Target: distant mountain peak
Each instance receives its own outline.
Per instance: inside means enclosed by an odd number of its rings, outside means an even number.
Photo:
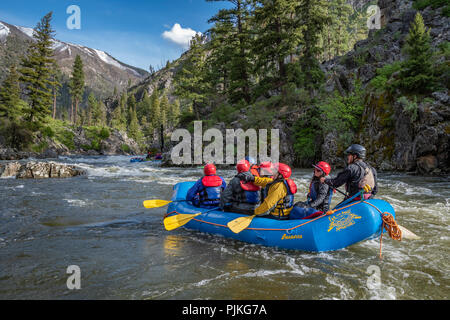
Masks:
[[[52,47],[56,61],[64,74],[69,77],[71,73],[73,64],[76,56],[80,55],[85,67],[86,79],[86,85],[100,93],[103,98],[110,96],[114,92],[114,88],[121,90],[126,89],[130,80],[135,84],[145,79],[150,74],[145,70],[131,66],[118,60],[106,52],[99,49],[94,49],[81,45],[62,41],[57,39],[53,39]],[[16,62],[19,63],[18,57],[24,54],[24,48],[28,47],[27,41],[33,41],[34,28],[13,25],[0,21],[0,57],[5,50],[14,51],[12,55],[17,57]],[[7,45],[9,36],[13,36],[23,45],[19,48],[16,41],[14,45]],[[7,66],[0,63],[0,80],[5,76],[1,74],[7,70]]]

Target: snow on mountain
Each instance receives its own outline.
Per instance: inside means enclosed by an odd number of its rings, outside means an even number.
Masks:
[[[5,25],[0,22],[0,38],[1,40],[6,39],[6,38],[9,34],[10,33],[10,29]]]
[[[103,51],[97,50],[98,49],[93,49],[101,60],[108,64],[112,65],[119,68],[123,70],[127,70],[132,71],[135,75],[139,76],[139,75],[136,71],[121,64],[113,58],[108,54]]]
[[[25,27],[18,26],[14,26],[17,28],[25,34],[30,37],[33,38],[34,29]]]
[[[54,57],[61,71],[66,77],[70,77],[73,69],[74,60],[78,54],[81,58],[84,66],[86,85],[94,90],[100,98],[104,99],[112,95],[115,91],[119,92],[124,90],[128,87],[129,83],[134,84],[138,83],[150,75],[145,70],[128,65],[116,59],[106,52],[99,49],[93,49],[79,44],[75,44],[53,39],[50,47],[54,50]],[[0,83],[7,73],[11,63],[20,64],[22,55],[26,53],[33,38],[34,29],[26,27],[16,26],[0,20]],[[3,57],[8,57],[8,59],[3,59]]]
[[[59,40],[54,39],[52,42],[52,49],[55,50],[55,53],[60,53],[66,51],[68,52],[69,56],[72,56],[73,49],[75,48],[80,50],[89,56],[93,58],[99,58],[102,62],[120,69],[124,71],[130,72],[140,78],[144,75],[138,73],[137,71],[132,68],[126,66],[115,59],[105,52],[100,50],[88,48],[84,46],[76,44],[71,43],[67,43]],[[34,30],[32,28],[17,26],[13,26],[29,37],[33,38],[33,34]],[[0,22],[0,39],[5,38],[10,32],[8,27]]]

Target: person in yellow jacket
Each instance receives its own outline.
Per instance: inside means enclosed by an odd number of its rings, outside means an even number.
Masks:
[[[247,172],[239,174],[238,177],[245,182],[252,182],[256,185],[261,187],[268,188],[267,196],[261,204],[254,210],[254,214],[259,215],[264,215],[268,214],[270,218],[278,219],[282,220],[289,219],[289,215],[294,205],[294,195],[297,191],[297,187],[293,180],[289,179],[292,174],[291,168],[285,164],[280,163],[275,165],[277,172],[273,178],[261,177],[256,177]]]

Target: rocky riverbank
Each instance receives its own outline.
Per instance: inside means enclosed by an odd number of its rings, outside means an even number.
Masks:
[[[32,158],[37,159],[56,159],[60,156],[85,155],[89,156],[108,155],[136,155],[142,153],[137,143],[124,132],[114,129],[109,128],[102,132],[101,128],[89,127],[80,127],[76,129],[69,127],[62,127],[55,133],[50,136],[43,136],[40,133],[34,140],[35,151],[27,150],[19,150],[3,146],[2,139],[0,135],[0,160],[9,161],[20,160]]]
[[[69,178],[84,175],[87,173],[85,171],[72,165],[68,165],[52,162],[37,162],[31,161],[25,163],[15,162],[11,162],[0,164],[0,178],[7,178],[14,177],[18,179],[37,179],[60,178]]]

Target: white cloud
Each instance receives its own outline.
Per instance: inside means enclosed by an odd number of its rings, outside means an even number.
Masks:
[[[178,45],[183,47],[184,49],[188,49],[190,40],[197,34],[201,34],[202,33],[198,32],[195,31],[190,28],[182,28],[180,24],[176,23],[175,23],[171,30],[163,32],[162,37]]]

